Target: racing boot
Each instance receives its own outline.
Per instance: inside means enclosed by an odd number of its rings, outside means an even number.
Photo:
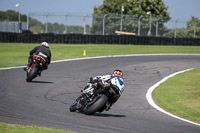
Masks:
[[[30,67],[32,63],[31,59],[29,59],[28,62],[27,66],[24,68],[24,72],[25,70],[27,73],[27,71]]]
[[[38,76],[41,76],[41,71],[38,71]]]
[[[22,70],[27,71],[27,67],[26,67]]]
[[[108,102],[107,101],[106,106],[105,110],[107,111],[110,110],[110,109],[112,105],[110,102]]]
[[[27,65],[24,69],[24,71],[28,72],[26,71],[31,67]]]

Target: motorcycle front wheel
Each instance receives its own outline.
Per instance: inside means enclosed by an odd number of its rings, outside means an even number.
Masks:
[[[75,101],[70,107],[70,109],[69,107],[70,112],[75,112],[77,109],[77,101]]]
[[[93,99],[93,101],[89,103],[85,106],[84,111],[83,109],[84,114],[88,115],[92,115],[102,108],[106,103],[108,99],[108,97],[106,96],[107,95],[101,94],[97,96]]]

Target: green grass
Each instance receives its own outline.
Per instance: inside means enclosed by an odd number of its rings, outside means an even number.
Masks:
[[[153,91],[153,96],[158,105],[159,105],[167,111],[184,118],[200,123],[200,84],[199,80],[200,74],[200,68],[197,68],[190,71],[180,74],[176,75],[176,76],[169,79]]]
[[[58,129],[54,129],[41,127],[35,126],[27,126],[21,125],[9,124],[1,123],[0,121],[0,133],[74,133],[76,132],[69,131]]]
[[[100,45],[94,44],[76,44],[72,45],[68,44],[50,44],[50,46],[52,53],[52,60],[68,59],[75,58],[79,58],[83,57],[83,50],[86,50],[86,57],[101,56],[114,55],[118,55],[139,54],[149,54],[168,53],[183,53],[196,54],[200,54],[200,48],[197,46],[160,46],[140,45],[106,45],[98,44]],[[26,65],[28,60],[29,52],[31,50],[36,46],[40,44],[34,44],[14,43],[0,43],[0,68],[15,66]]]

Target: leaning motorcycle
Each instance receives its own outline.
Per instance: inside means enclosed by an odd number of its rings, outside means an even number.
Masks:
[[[70,111],[73,112],[75,112],[77,110],[80,112],[82,112],[87,115],[92,115],[97,112],[101,112],[105,109],[106,103],[108,100],[108,96],[107,98],[106,94],[102,93],[98,94],[95,94],[96,89],[97,89],[95,85],[96,84],[91,83],[87,83],[87,85],[81,90],[81,94],[76,100],[70,107]]]
[[[46,62],[44,58],[43,57],[38,55],[34,55],[33,58],[33,62],[30,66],[26,72],[27,72],[27,76],[26,81],[29,82],[30,82],[35,78],[41,73],[41,70],[43,66]]]
[[[109,89],[105,89],[107,90],[102,92],[97,90],[101,88],[96,87],[98,86],[98,83],[96,82],[90,82],[81,90],[81,94],[76,100],[70,107],[70,111],[74,113],[77,109],[79,112],[82,112],[87,115],[91,115],[97,112],[103,112],[104,110],[108,110],[108,109],[110,106],[110,99],[114,93],[115,95],[117,90],[119,94],[116,95],[120,96],[124,89],[123,79],[119,77],[112,77],[109,81],[112,87],[109,87]]]

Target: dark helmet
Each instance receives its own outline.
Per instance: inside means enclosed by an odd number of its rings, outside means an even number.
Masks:
[[[114,76],[123,77],[123,72],[121,70],[117,69],[115,71],[114,69],[112,76]]]

